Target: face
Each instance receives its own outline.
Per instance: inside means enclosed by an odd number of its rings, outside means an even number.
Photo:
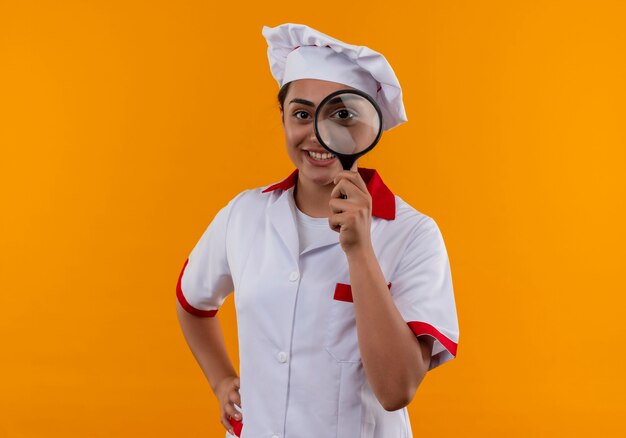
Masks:
[[[299,171],[299,178],[304,178],[318,185],[325,185],[332,184],[332,180],[343,168],[338,159],[326,151],[319,143],[314,132],[314,118],[317,107],[328,94],[341,89],[352,89],[352,87],[339,83],[313,79],[301,79],[292,82],[285,100],[282,115],[287,151],[290,158]]]

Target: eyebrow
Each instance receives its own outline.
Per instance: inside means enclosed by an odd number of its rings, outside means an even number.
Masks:
[[[332,104],[331,105],[344,102],[344,101],[353,100],[362,100],[361,96],[343,94],[345,95],[341,96],[338,96],[329,100],[328,104]]]
[[[291,100],[290,103],[297,103],[302,104],[308,106],[315,107],[314,103],[310,101],[303,99],[297,98],[295,98]]]

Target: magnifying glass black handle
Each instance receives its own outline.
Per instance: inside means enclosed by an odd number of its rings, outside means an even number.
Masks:
[[[354,164],[354,163],[358,157],[351,155],[347,155],[336,153],[335,153],[341,163],[344,170],[350,170]],[[340,198],[343,199],[347,199],[347,195],[343,194],[341,194]]]

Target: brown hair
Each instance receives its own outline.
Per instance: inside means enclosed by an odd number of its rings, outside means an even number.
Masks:
[[[283,110],[285,100],[289,90],[291,82],[287,82],[289,83],[284,84],[279,91],[278,95],[278,99],[279,105],[281,110]]]

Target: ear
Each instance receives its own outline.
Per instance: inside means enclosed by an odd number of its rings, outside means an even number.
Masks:
[[[282,107],[280,107],[281,121],[284,127],[284,112]]]

